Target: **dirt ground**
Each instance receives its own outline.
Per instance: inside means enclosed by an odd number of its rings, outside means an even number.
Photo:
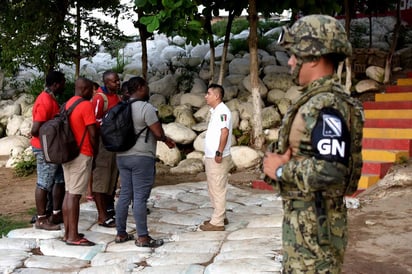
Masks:
[[[343,273],[358,274],[362,273],[380,274],[389,273],[393,274],[412,273],[412,247],[411,243],[412,235],[412,162],[395,167],[379,184],[356,196],[360,201],[360,207],[356,209],[349,209],[349,229],[350,235],[349,244],[347,248]],[[26,221],[28,226],[34,206],[34,193],[36,174],[21,178],[15,176],[13,170],[2,167],[0,171],[0,216]],[[185,182],[193,182],[205,180],[205,173],[196,174],[172,175],[167,172],[167,168],[159,166],[155,185],[175,184]],[[230,178],[230,183],[240,188],[251,188],[251,182],[258,178],[258,173],[253,171],[234,172]]]

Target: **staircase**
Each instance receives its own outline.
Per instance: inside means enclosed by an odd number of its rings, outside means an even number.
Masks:
[[[395,163],[407,160],[412,156],[412,73],[409,73],[407,78],[401,78],[397,80],[397,85],[386,86],[386,92],[381,94],[375,94],[375,101],[371,102],[364,102],[365,120],[363,135],[363,147],[362,154],[364,162],[362,172],[362,176],[359,182],[358,189],[365,189],[373,185],[380,179],[384,177],[391,166]]]
[[[363,162],[362,175],[358,184],[358,191],[353,196],[373,185],[387,174],[388,170],[396,163],[408,160],[412,157],[412,71],[406,75],[408,77],[398,79],[396,85],[386,86],[385,93],[375,94],[375,101],[364,102],[365,122],[363,133],[362,150]],[[252,187],[258,189],[269,190],[273,190],[272,186],[260,180],[252,181]]]

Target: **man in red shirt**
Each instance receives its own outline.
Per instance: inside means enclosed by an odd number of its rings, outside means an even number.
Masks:
[[[46,163],[39,138],[39,130],[42,124],[47,121],[52,119],[55,115],[59,113],[59,105],[56,99],[56,95],[60,94],[64,91],[65,83],[65,77],[63,73],[56,71],[51,71],[46,77],[46,86],[36,99],[32,110],[33,122],[31,132],[32,137],[31,142],[33,152],[36,158],[37,166],[37,181],[35,193],[35,198],[37,215],[35,225],[36,229],[54,230],[58,230],[63,219],[61,210],[64,193],[64,180],[63,171],[61,165]],[[52,193],[53,214],[51,216],[50,221],[47,217],[46,209],[49,193]]]
[[[67,109],[76,101],[80,98],[86,99],[76,106],[70,116],[69,120],[72,131],[78,144],[83,140],[79,156],[73,160],[63,164],[64,176],[66,180],[66,192],[63,203],[63,215],[65,231],[64,240],[67,245],[90,246],[95,244],[78,233],[78,227],[80,208],[80,199],[82,194],[86,192],[89,180],[92,172],[93,158],[97,152],[98,148],[98,141],[96,133],[96,120],[93,109],[93,105],[90,101],[93,95],[93,82],[85,78],[79,78],[75,84],[75,95],[66,102],[65,109]]]
[[[95,160],[96,166],[92,175],[92,189],[94,198],[98,212],[98,224],[105,227],[115,227],[113,193],[114,192],[118,176],[118,171],[116,163],[116,154],[105,149],[101,140],[100,139],[99,152]],[[99,88],[93,97],[92,102],[98,127],[100,126],[103,116],[120,101],[120,96],[117,94],[120,89],[120,80],[117,73],[109,70],[104,72],[103,77],[104,86]]]

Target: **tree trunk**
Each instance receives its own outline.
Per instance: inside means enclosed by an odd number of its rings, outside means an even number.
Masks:
[[[65,18],[68,12],[69,4],[70,3],[66,0],[62,1],[56,1],[56,4],[54,12],[56,12],[55,21],[51,23],[49,32],[48,37],[45,39],[50,41],[47,42],[50,46],[48,53],[46,55],[45,66],[44,70],[46,73],[55,69],[58,62],[58,46],[60,39],[61,34],[64,27],[65,22]]]
[[[209,71],[209,84],[214,83],[215,79],[214,80],[215,58],[215,48],[213,34],[211,23],[212,18],[211,16],[207,16],[205,20],[205,28],[208,33],[209,41],[210,52]]]
[[[143,11],[139,8],[137,12],[138,16],[137,27],[138,28],[141,40],[142,48],[142,74],[142,78],[146,80],[147,81],[148,68],[148,64],[147,45],[147,39],[149,36],[145,25],[141,24],[139,21],[143,16]]]
[[[347,36],[347,38],[350,42],[350,33],[351,15],[351,8],[349,7],[353,6],[353,2],[350,6],[349,0],[345,0],[345,29]],[[350,57],[345,59],[346,71],[345,90],[348,94],[350,94],[351,86],[352,85],[351,78],[352,69],[351,68],[351,61]],[[343,63],[342,62],[339,66],[343,68]]]
[[[232,12],[229,12],[228,21],[226,28],[224,43],[222,56],[221,60],[220,69],[219,75],[218,84],[222,85],[224,76],[225,76],[226,64],[227,55],[228,51],[230,36],[231,29],[235,15],[234,11],[230,11]]]
[[[249,23],[250,27],[249,40],[250,62],[250,76],[252,92],[252,96],[253,108],[254,112],[252,124],[253,125],[252,130],[252,144],[255,149],[261,149],[263,145],[264,139],[262,132],[261,102],[261,99],[259,91],[259,78],[258,71],[259,67],[258,60],[258,40],[257,31],[258,19],[256,7],[256,0],[249,0]]]
[[[75,66],[75,78],[76,80],[79,76],[80,72],[80,64],[81,44],[81,13],[81,9],[78,3],[76,3],[76,45],[75,62],[74,60]]]
[[[384,83],[384,84],[388,84],[390,81],[391,75],[392,59],[397,46],[398,39],[401,25],[401,23],[400,4],[401,0],[397,0],[396,17],[396,23],[394,28],[394,32],[393,39],[390,50],[387,57],[385,66]]]

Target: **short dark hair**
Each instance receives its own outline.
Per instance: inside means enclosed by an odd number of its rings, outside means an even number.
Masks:
[[[47,74],[46,79],[46,87],[49,87],[55,83],[61,83],[65,81],[65,76],[62,72],[58,71],[51,71]]]
[[[212,85],[211,83],[208,87],[208,89],[211,89],[218,90],[220,94],[222,100],[223,100],[224,94],[225,93],[224,90],[223,86],[220,86],[222,85],[212,83]]]
[[[103,83],[105,83],[108,76],[114,74],[118,74],[114,71],[112,70],[108,70],[104,72],[102,76]]]
[[[147,85],[146,81],[141,77],[139,76],[138,76],[130,78],[127,82],[127,89],[129,94],[132,94],[136,92],[136,90],[143,86]]]

